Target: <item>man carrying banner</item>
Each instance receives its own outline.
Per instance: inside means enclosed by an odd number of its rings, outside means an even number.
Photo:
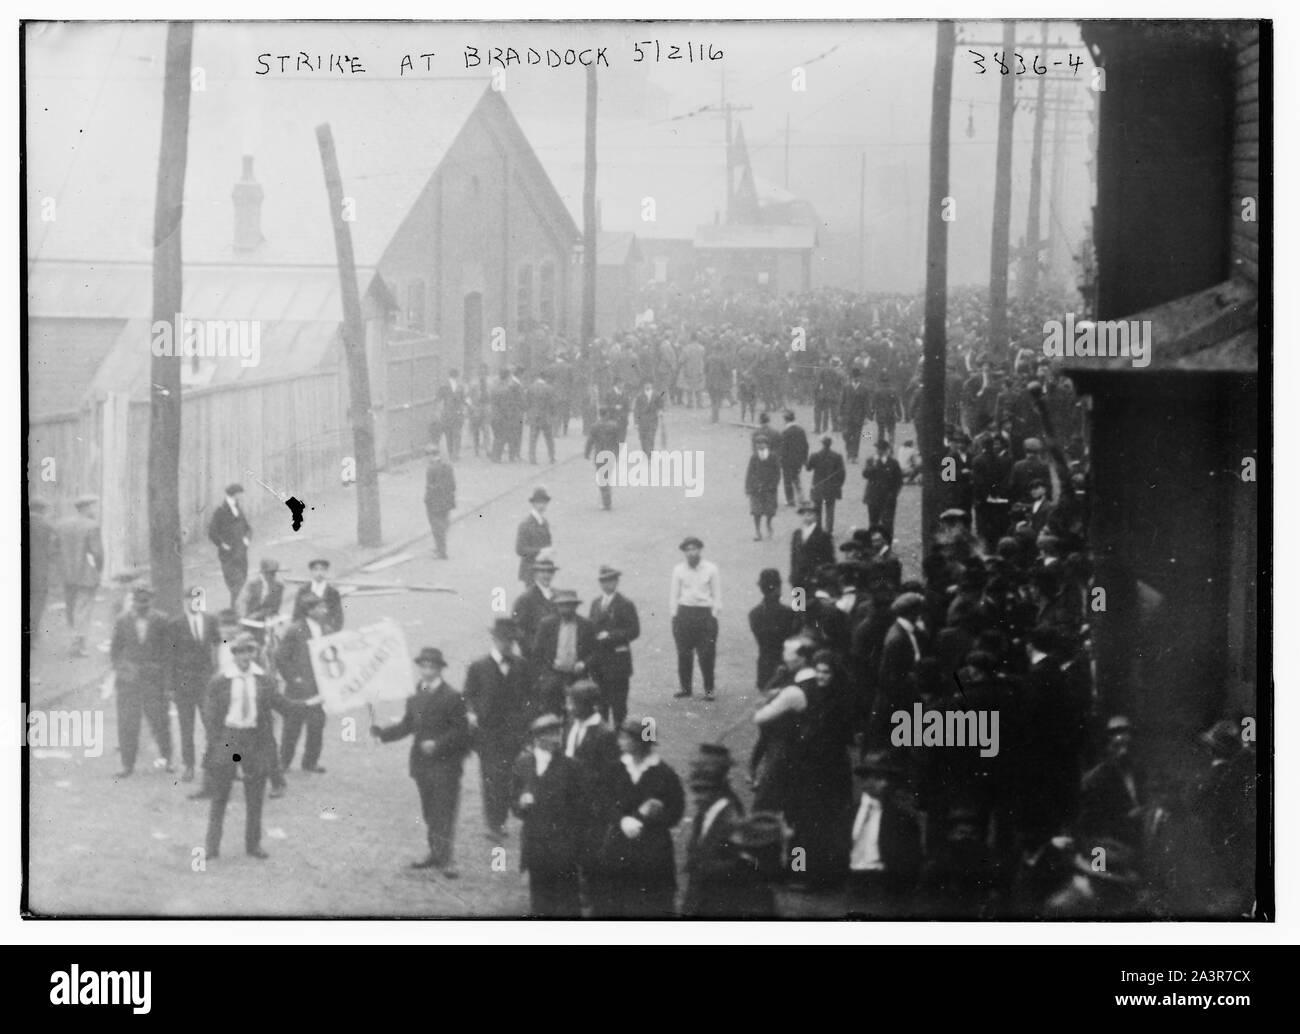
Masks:
[[[413,735],[408,772],[416,782],[427,831],[429,853],[423,860],[411,863],[413,869],[439,868],[445,877],[453,879],[459,876],[453,862],[454,834],[459,802],[463,758],[469,749],[470,729],[465,705],[459,692],[441,678],[446,663],[439,649],[425,647],[415,659],[421,675],[414,694],[407,698],[404,716],[399,723],[385,727],[371,725],[370,733],[385,743]]]

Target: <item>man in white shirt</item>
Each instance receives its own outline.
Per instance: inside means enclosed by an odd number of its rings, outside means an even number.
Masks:
[[[903,801],[895,789],[905,775],[902,765],[888,751],[869,752],[853,771],[860,779],[861,793],[852,817],[849,869],[848,914],[878,916],[907,914],[910,892],[918,875],[921,859],[920,825],[915,810]]]
[[[691,535],[678,546],[686,558],[674,567],[671,580],[669,609],[678,658],[679,691],[674,698],[686,698],[693,695],[694,658],[698,654],[706,701],[714,700],[714,676],[719,613],[721,609],[720,575],[717,565],[702,559],[703,542]]]

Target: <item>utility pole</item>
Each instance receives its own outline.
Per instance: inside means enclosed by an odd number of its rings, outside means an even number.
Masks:
[[[382,543],[381,517],[370,388],[363,323],[350,229],[343,217],[344,196],[332,133],[329,123],[316,126],[316,134],[322,162],[336,247],[343,315],[342,333],[348,373],[349,407],[356,467],[358,545],[372,548]]]
[[[723,117],[725,125],[725,155],[726,177],[725,195],[726,205],[724,222],[731,223],[734,194],[733,155],[732,146],[732,113],[753,110],[751,105],[733,105],[726,100],[726,71],[721,69],[721,98],[719,104],[706,106],[697,111],[702,112],[716,112]]]
[[[999,356],[1005,349],[1008,337],[1006,311],[1007,302],[1011,195],[1012,142],[1015,96],[1015,76],[1013,71],[1002,76],[999,109],[993,225],[992,230],[989,298],[988,351]],[[1015,48],[1015,22],[1004,22],[1002,47],[1004,64],[1012,65]]]
[[[924,554],[938,525],[941,503],[938,480],[942,458],[944,410],[945,404],[948,222],[943,218],[946,200],[949,196],[949,166],[951,103],[956,32],[954,22],[942,21],[937,24],[936,55],[932,94],[929,201],[927,219],[927,268],[922,370],[922,395],[917,430],[923,461],[921,546]]]
[[[1046,76],[1041,74],[1038,78],[1031,159],[1029,204],[1024,245],[1020,263],[1019,292],[1022,298],[1031,298],[1038,290],[1039,254],[1041,246],[1041,230],[1042,156],[1046,93]],[[1042,47],[1046,47],[1048,40],[1048,23],[1043,21],[1041,29]]]
[[[184,186],[187,166],[193,25],[189,22],[172,22],[167,26],[162,127],[154,217],[152,287],[153,321],[171,325],[182,310],[183,278],[182,234]],[[151,581],[161,608],[178,614],[183,605],[184,579],[179,502],[179,460],[181,441],[181,371],[183,359],[178,348],[173,356],[153,354],[150,364],[150,418],[147,495]],[[183,337],[186,328],[173,325],[173,336]]]
[[[858,237],[859,248],[858,265],[858,290],[866,291],[866,278],[865,274],[866,258],[865,202],[866,188],[866,156],[863,152],[860,163],[860,199]]]
[[[583,207],[584,219],[584,254],[581,326],[581,348],[584,359],[588,354],[590,345],[595,337],[595,318],[597,275],[597,247],[596,178],[597,168],[596,145],[597,91],[595,63],[586,67],[585,162]]]
[[[1060,211],[1064,190],[1065,171],[1064,150],[1066,134],[1066,119],[1068,112],[1058,86],[1054,115],[1052,159],[1048,211],[1048,259],[1049,279],[1054,288],[1062,286],[1069,263],[1068,243],[1064,237]]]

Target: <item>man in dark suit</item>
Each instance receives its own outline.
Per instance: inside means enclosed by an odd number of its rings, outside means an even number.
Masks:
[[[268,856],[261,848],[261,819],[266,781],[275,762],[271,710],[278,710],[287,717],[305,706],[288,700],[278,693],[275,680],[252,662],[258,646],[252,635],[240,634],[231,646],[235,670],[214,676],[205,693],[205,726],[213,737],[206,762],[212,795],[206,841],[206,859],[218,858],[226,808],[238,765],[242,769],[245,797],[245,850],[249,856],[262,860]]]
[[[510,779],[511,767],[525,741],[529,715],[531,674],[517,646],[518,630],[513,620],[501,618],[496,620],[490,631],[492,644],[489,654],[474,660],[467,668],[464,695],[474,748],[479,757],[484,815],[489,839],[499,844],[504,837],[510,804]]]
[[[172,750],[165,686],[171,642],[171,632],[166,617],[152,607],[153,590],[139,585],[132,592],[132,609],[115,621],[110,648],[110,660],[115,673],[119,746],[123,767],[116,777],[125,778],[132,774],[137,757],[142,714],[146,717],[167,772],[174,771],[171,760]]]
[[[530,430],[529,441],[529,461],[533,464],[537,463],[536,453],[538,437],[543,437],[547,446],[549,463],[555,464],[554,426],[559,404],[557,393],[544,374],[539,372],[534,381],[526,390],[526,408]]]
[[[470,747],[470,729],[465,704],[459,692],[441,678],[446,663],[440,650],[425,647],[415,659],[420,676],[415,693],[407,698],[403,720],[387,727],[372,725],[370,733],[385,743],[413,736],[408,773],[416,782],[427,831],[428,856],[411,864],[414,869],[439,868],[444,876],[454,880],[459,874],[453,863],[454,834],[459,801],[463,760]]]
[[[648,455],[653,452],[663,406],[662,397],[656,393],[654,383],[648,379],[633,403],[632,418],[637,429],[641,450]]]
[[[527,585],[532,581],[532,566],[540,551],[552,546],[551,528],[545,516],[545,511],[551,499],[545,488],[538,486],[529,498],[532,509],[517,528],[515,551],[520,558],[518,573],[518,580]]]
[[[310,581],[299,588],[295,601],[293,612],[293,621],[300,621],[306,616],[311,602],[320,601],[325,605],[325,620],[327,634],[341,630],[344,623],[344,617],[341,596],[338,589],[328,581],[330,562],[324,558],[311,560],[309,564]]]
[[[809,444],[807,436],[803,428],[797,424],[794,412],[787,409],[784,413],[785,427],[781,430],[778,452],[782,474],[785,498],[787,506],[794,506],[802,497],[801,473],[809,457]]]
[[[217,548],[224,580],[230,592],[230,606],[235,607],[247,579],[248,569],[248,549],[251,539],[251,527],[243,510],[242,502],[244,489],[239,483],[227,485],[225,499],[213,512],[208,528],[208,537]]]
[[[598,419],[590,425],[584,451],[584,457],[593,459],[596,470],[596,480],[603,510],[612,509],[612,484],[619,447],[619,432],[609,407],[600,407]]]
[[[281,767],[287,771],[291,766],[304,725],[306,729],[306,742],[303,755],[303,771],[321,774],[326,770],[318,763],[323,745],[325,715],[311,661],[310,642],[330,632],[328,607],[324,600],[314,596],[300,594],[299,603],[303,608],[304,616],[289,627],[276,652],[275,664],[285,682],[285,697],[309,706],[286,713],[283,726],[281,749]]]
[[[558,715],[542,715],[530,727],[532,746],[517,757],[512,774],[512,808],[522,821],[520,869],[529,874],[531,916],[553,918],[579,918],[581,914],[579,863],[583,833],[587,825],[579,764],[562,752],[563,721]]]
[[[962,431],[957,431],[951,436],[949,448],[940,462],[938,483],[940,487],[940,511],[955,508],[972,514],[974,503],[973,470],[974,456],[971,451],[969,435]]]
[[[218,634],[216,621],[204,611],[203,590],[194,586],[187,594],[186,612],[170,623],[171,641],[171,677],[172,695],[178,712],[183,766],[182,782],[194,780],[196,759],[194,730],[196,714],[203,715],[203,694],[213,675]],[[206,738],[211,741],[211,732],[205,728]]]
[[[899,788],[906,772],[896,758],[883,750],[867,754],[853,772],[860,780],[860,792],[852,813],[844,818],[851,830],[848,895],[848,914],[852,916],[898,916],[907,914],[911,894],[920,872],[923,857],[920,814]]]
[[[620,726],[627,712],[627,702],[633,666],[630,644],[638,638],[640,633],[639,615],[634,603],[619,592],[620,571],[604,564],[600,569],[598,577],[602,595],[590,603],[589,619],[596,637],[588,668],[601,690],[600,712],[608,720],[612,714],[614,727]]]
[[[861,368],[856,366],[851,370],[849,382],[843,386],[840,403],[840,423],[844,436],[847,461],[856,462],[858,457],[863,427],[871,411],[871,393],[864,380]]]
[[[525,656],[531,658],[537,632],[543,620],[556,612],[552,582],[558,568],[551,557],[549,548],[540,552],[531,566],[531,584],[515,601],[511,615],[518,630],[520,646]]]
[[[1012,467],[1009,482],[1009,496],[1011,503],[1029,503],[1033,501],[1031,487],[1034,481],[1042,481],[1047,487],[1046,496],[1049,502],[1052,498],[1050,468],[1043,458],[1044,450],[1042,441],[1037,438],[1029,438],[1024,441],[1024,458],[1014,463]]]
[[[802,589],[806,595],[811,594],[815,575],[820,567],[835,563],[835,551],[832,537],[818,524],[818,508],[809,502],[798,507],[803,524],[792,532],[790,548],[790,570],[789,581],[792,589]]]
[[[972,491],[976,532],[991,547],[1006,534],[1010,523],[1011,489],[1010,484],[1013,462],[1004,437],[992,435],[982,441],[981,450],[971,463]]]
[[[555,612],[545,617],[538,626],[528,654],[538,678],[536,694],[540,709],[544,712],[558,713],[564,708],[565,689],[587,675],[587,665],[594,652],[595,632],[590,622],[578,614],[579,598],[575,591],[562,589],[555,591],[553,598]]]
[[[249,619],[261,622],[266,622],[278,616],[282,607],[286,584],[278,579],[279,561],[268,557],[260,561],[260,576],[249,584],[245,600],[245,616]],[[264,640],[264,636],[258,636],[259,642]]]
[[[615,381],[610,391],[602,404],[609,409],[611,418],[618,429],[618,444],[622,444],[626,441],[629,419],[630,419],[632,402],[624,388],[622,381]]]
[[[449,373],[447,381],[440,386],[435,396],[438,410],[438,419],[431,429],[434,444],[439,444],[441,436],[445,434],[448,454],[452,463],[459,461],[462,431],[468,406],[468,390],[459,378],[459,371],[453,369]]]
[[[600,866],[600,849],[603,836],[616,817],[619,795],[628,775],[621,762],[617,735],[605,725],[599,711],[600,689],[590,680],[580,680],[567,687],[564,705],[567,723],[564,735],[564,755],[578,763],[583,801],[583,829],[580,837],[579,866],[581,878],[589,900],[597,914],[606,913],[611,890],[617,894],[617,888],[611,888]]]
[[[758,648],[755,688],[763,690],[782,662],[783,645],[786,639],[795,633],[800,625],[800,616],[781,602],[781,576],[776,568],[766,568],[759,573],[758,586],[762,595],[762,601],[748,613],[749,624]]]
[[[453,468],[442,456],[437,443],[426,447],[428,462],[426,470],[424,500],[427,517],[435,544],[435,556],[439,559],[447,559],[447,533],[449,525],[449,514],[455,507],[456,480]]]
[[[680,911],[684,918],[750,918],[772,914],[772,893],[740,856],[732,840],[744,819],[744,807],[730,786],[728,775],[733,760],[726,746],[701,743],[699,757],[692,764],[689,781],[695,805],[684,865],[686,883]]]
[[[869,547],[862,559],[866,566],[866,579],[868,583],[877,582],[885,584],[896,590],[902,585],[902,568],[898,557],[892,553],[892,531],[878,526],[874,526],[866,530]]]
[[[874,415],[877,425],[877,437],[892,443],[895,436],[895,429],[899,420],[903,418],[903,405],[893,385],[891,376],[886,372],[881,375],[879,388],[874,395],[873,402]]]
[[[894,620],[885,636],[880,653],[880,669],[869,734],[872,746],[884,746],[888,744],[891,729],[890,718],[894,711],[911,708],[913,689],[909,677],[924,653],[922,630],[919,625],[925,606],[925,599],[920,593],[910,592],[901,595],[891,603],[890,610]]]
[[[863,471],[863,477],[866,481],[863,500],[868,508],[869,524],[885,527],[892,535],[898,496],[902,486],[902,472],[897,460],[893,458],[890,442],[882,438],[875,442],[876,455],[866,461]]]
[[[805,467],[812,472],[809,491],[809,500],[819,511],[819,522],[828,534],[833,534],[836,503],[841,497],[846,474],[844,458],[832,449],[832,436],[826,435],[822,437],[822,449],[809,457]]]

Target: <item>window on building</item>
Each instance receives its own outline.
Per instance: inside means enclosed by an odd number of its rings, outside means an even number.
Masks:
[[[540,266],[539,284],[538,313],[540,321],[550,328],[555,329],[555,270],[553,262],[547,261]]]
[[[425,285],[423,280],[413,280],[408,285],[406,295],[405,320],[406,327],[411,330],[423,332],[426,328],[426,300]]]

